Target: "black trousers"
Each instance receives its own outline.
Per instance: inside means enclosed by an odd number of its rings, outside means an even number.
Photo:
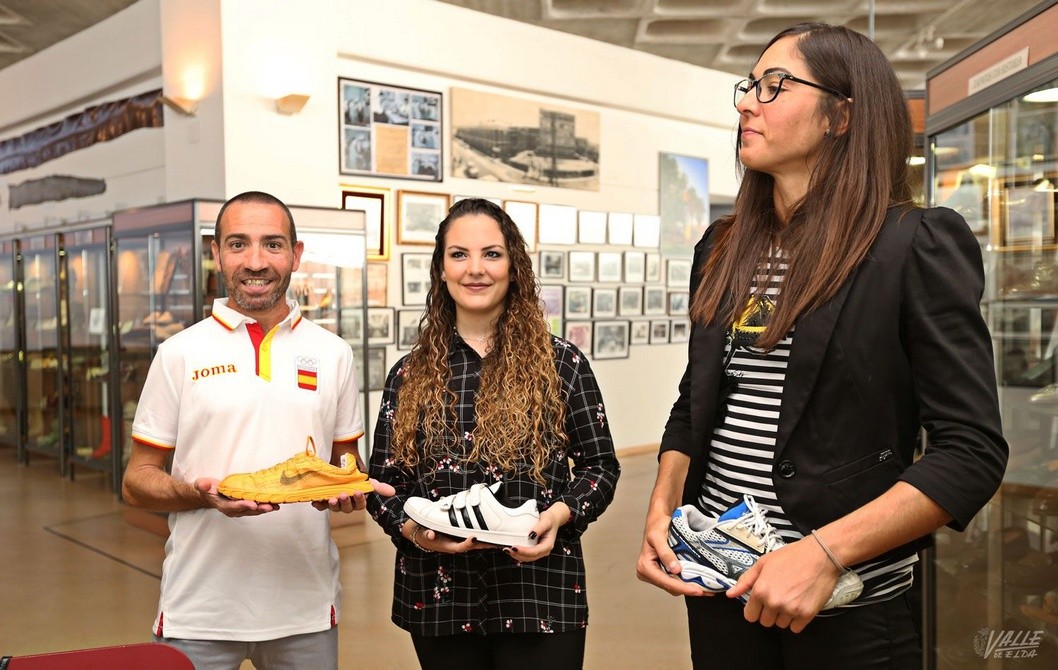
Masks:
[[[814,618],[800,634],[744,620],[742,603],[722,595],[686,598],[693,668],[697,670],[732,667],[732,662],[737,660],[737,667],[756,670],[816,670],[820,668],[840,668],[844,670],[920,670],[922,666],[921,642],[907,592],[882,603],[845,609],[834,615]]]
[[[431,637],[412,634],[412,640],[422,670],[538,670],[543,667],[552,670],[579,670],[583,665],[586,628],[570,632],[546,634],[540,633],[480,635],[462,635]]]

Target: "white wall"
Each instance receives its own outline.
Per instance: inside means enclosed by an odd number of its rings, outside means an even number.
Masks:
[[[165,109],[165,140],[164,155],[166,170],[165,189],[167,200],[174,201],[197,197],[224,199],[226,191],[225,138],[225,80],[223,70],[221,0],[140,0],[144,2],[160,3],[164,90],[167,95],[198,101],[194,116],[185,116],[169,108]]]
[[[0,72],[0,90],[9,93],[0,97],[0,140],[16,137],[79,112],[92,105],[126,97],[161,87],[161,58],[158,2],[150,0],[133,5],[100,23]],[[32,168],[0,176],[0,235],[23,229],[35,229],[65,221],[93,219],[119,208],[159,202],[165,199],[164,129],[139,129],[109,142],[94,145]],[[10,209],[9,186],[52,175],[64,175],[106,180],[108,190],[100,195]]]
[[[20,211],[24,224],[34,227],[61,217],[96,215],[119,203],[128,206],[193,197],[223,198],[248,189],[269,190],[293,205],[338,207],[343,184],[529,200],[608,211],[657,213],[658,151],[704,156],[710,160],[710,192],[731,199],[737,190],[733,156],[734,111],[728,94],[737,77],[428,0],[142,0],[115,17],[0,73],[0,90],[26,90],[29,94],[0,100],[0,137],[9,137],[83,109],[87,101],[117,98],[127,89],[146,90],[162,81],[168,95],[200,98],[193,118],[167,111],[164,130],[139,131],[42,166],[32,174],[52,174],[60,168],[109,176],[116,190],[97,200]],[[439,91],[449,100],[451,87],[476,89],[598,112],[602,121],[599,191],[519,186],[447,176],[442,183],[347,177],[339,174],[338,76]],[[685,361],[684,345],[633,346],[630,359],[594,362],[619,448],[657,443]],[[390,305],[400,307],[400,253],[427,249],[394,247],[388,277]],[[273,99],[289,92],[311,95],[305,109],[295,116],[279,115]],[[7,212],[0,214],[0,234],[12,224]],[[393,363],[399,353],[391,346],[386,362]],[[451,150],[446,136],[443,154],[450,161]],[[5,181],[25,179],[27,175],[6,175]]]
[[[223,3],[225,151],[228,196],[251,187],[269,190],[296,204],[338,206],[341,183],[503,198],[572,205],[584,209],[656,213],[659,150],[709,158],[712,194],[732,198],[737,190],[732,130],[737,122],[728,94],[737,77],[428,0],[314,0],[306,2],[227,0]],[[597,111],[601,117],[601,182],[598,192],[538,186],[528,193],[511,185],[446,176],[442,183],[348,177],[339,174],[337,76],[443,92],[447,102],[451,87],[471,88]],[[685,344],[632,347],[630,359],[592,363],[605,395],[615,441],[620,448],[658,443],[685,359]],[[389,305],[401,307],[399,254],[429,248],[394,246],[388,269]],[[310,93],[310,101],[300,114],[290,117],[275,114],[271,99],[289,92]],[[403,353],[390,346],[386,364],[391,364]],[[374,417],[380,394],[374,394],[369,412]],[[444,156],[450,161],[449,138],[445,137]]]

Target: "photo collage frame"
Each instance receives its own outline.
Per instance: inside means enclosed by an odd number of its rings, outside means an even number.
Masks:
[[[689,282],[692,265],[685,246],[672,244],[672,230],[682,219],[672,217],[671,199],[658,201],[661,214],[577,208],[568,204],[488,197],[512,218],[524,238],[540,283],[544,312],[552,332],[565,337],[595,358],[614,359],[629,357],[630,347],[685,342],[689,337]],[[442,183],[446,167],[462,178],[532,183],[540,175],[502,176],[495,180],[481,173],[500,170],[500,162],[517,167],[518,157],[476,156],[478,137],[467,117],[469,107],[453,102],[452,128],[445,128],[443,93],[339,76],[340,174],[370,177],[396,177]],[[423,188],[395,189],[343,184],[343,207],[368,211],[368,251],[370,260],[394,260],[392,267],[399,272],[400,304],[392,307],[376,299],[369,300],[369,311],[359,328],[372,346],[395,346],[399,352],[413,348],[431,284],[431,254],[425,249],[434,245],[438,225],[454,202],[474,196],[461,187],[458,193]],[[708,168],[700,159],[664,154],[659,167],[659,193],[669,191],[675,174],[677,183],[701,191]],[[445,166],[442,137],[461,149],[457,161]],[[509,113],[524,102],[491,100]],[[372,268],[369,284],[385,283],[385,273]],[[559,186],[584,189],[584,184],[569,182]],[[679,170],[661,170],[672,162]]]

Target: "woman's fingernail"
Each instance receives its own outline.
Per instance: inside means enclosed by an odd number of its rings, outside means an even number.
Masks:
[[[530,532],[528,537],[532,540],[537,538],[537,534],[535,531],[531,531],[533,532]]]

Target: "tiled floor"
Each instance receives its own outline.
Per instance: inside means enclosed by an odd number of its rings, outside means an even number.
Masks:
[[[162,537],[125,522],[126,508],[111,495],[101,475],[79,473],[76,483],[60,479],[53,462],[41,458],[26,466],[17,465],[10,450],[2,449],[0,457],[0,657],[146,641],[157,602],[163,543]],[[622,455],[623,473],[613,505],[585,536],[590,613],[585,667],[612,670],[627,668],[690,668],[682,602],[635,580],[634,565],[640,544],[643,515],[656,470],[654,454]],[[333,534],[340,549],[345,600],[340,628],[340,667],[417,668],[409,637],[389,621],[394,547],[369,518],[366,523],[337,527]]]

